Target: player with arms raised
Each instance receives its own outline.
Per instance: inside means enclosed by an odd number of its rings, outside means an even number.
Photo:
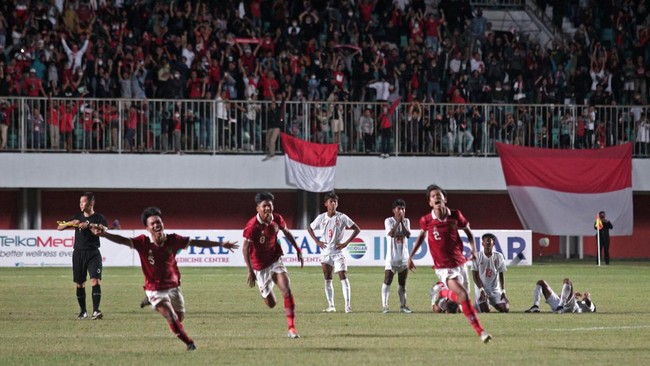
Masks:
[[[152,307],[166,319],[172,332],[187,345],[187,350],[196,350],[195,342],[187,335],[182,323],[185,313],[184,298],[180,287],[181,277],[177,264],[176,255],[179,250],[192,246],[206,248],[218,246],[231,250],[239,247],[233,241],[219,242],[207,240],[192,239],[172,233],[165,234],[161,210],[156,207],[149,207],[142,212],[141,219],[148,233],[132,238],[123,237],[119,235],[108,233],[106,227],[102,225],[90,225],[93,233],[116,243],[128,246],[138,251],[145,280],[144,288]]]
[[[256,282],[265,304],[270,308],[276,307],[276,300],[273,290],[274,284],[278,285],[283,296],[288,326],[288,338],[299,338],[295,325],[295,302],[292,293],[288,273],[281,259],[283,252],[278,240],[277,234],[281,230],[296,252],[302,269],[303,263],[303,257],[293,235],[287,227],[283,217],[274,211],[273,201],[275,197],[269,192],[260,192],[255,197],[257,214],[247,222],[243,235],[244,239],[243,249],[244,259],[248,269],[248,276],[247,281],[250,287],[254,286]]]
[[[421,217],[420,222],[421,231],[410,254],[408,268],[414,271],[416,267],[413,261],[414,256],[424,241],[426,235],[430,253],[432,257],[436,274],[442,283],[457,295],[458,302],[461,306],[463,312],[480,338],[482,342],[486,343],[490,342],[492,338],[490,334],[482,328],[476,311],[470,300],[465,283],[467,274],[464,265],[467,260],[463,253],[463,243],[458,233],[459,228],[464,231],[473,247],[471,251],[470,259],[474,259],[476,251],[473,234],[470,229],[468,221],[459,210],[450,209],[446,206],[447,198],[446,192],[440,187],[436,185],[431,185],[427,187],[428,204],[433,208],[431,212]]]

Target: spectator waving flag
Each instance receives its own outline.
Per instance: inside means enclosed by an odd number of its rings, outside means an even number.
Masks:
[[[338,144],[321,144],[305,141],[283,133],[281,135],[282,144],[285,154],[285,164],[287,184],[291,185],[306,191],[315,192],[326,192],[334,189],[335,172],[338,149]]]
[[[632,159],[632,143],[601,149],[577,150],[556,150],[537,148],[521,147],[498,143],[497,150],[500,157],[508,192],[524,228],[550,235],[568,235],[573,236],[594,235],[593,212],[606,211],[612,222],[616,223],[616,230],[613,235],[631,235],[633,230]]]

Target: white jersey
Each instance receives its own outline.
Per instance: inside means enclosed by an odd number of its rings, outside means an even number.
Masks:
[[[316,217],[310,226],[317,236],[320,236],[320,240],[326,244],[326,248],[320,250],[323,255],[328,255],[340,253],[340,250],[336,249],[336,245],[343,242],[344,234],[346,229],[355,225],[354,221],[345,214],[337,211],[332,217],[328,217],[327,211]]]
[[[476,259],[472,261],[472,270],[478,272],[484,287],[485,292],[489,296],[497,291],[500,295],[501,290],[498,277],[498,273],[504,272],[508,269],[505,264],[505,260],[503,255],[497,251],[493,251],[491,256],[487,257],[483,251],[476,253]],[[477,294],[479,291],[475,283],[475,287]]]
[[[386,266],[394,266],[392,267],[406,266],[409,258],[408,241],[404,234],[405,228],[410,233],[410,219],[404,218],[400,227],[395,232],[393,237],[388,236],[388,233],[392,230],[396,223],[395,217],[390,217],[385,219],[385,231],[388,245],[385,262]]]

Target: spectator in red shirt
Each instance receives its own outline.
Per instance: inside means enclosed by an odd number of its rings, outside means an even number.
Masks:
[[[60,131],[64,138],[64,147],[68,152],[72,151],[73,147],[73,138],[74,122],[74,118],[79,108],[81,102],[77,102],[74,106],[70,103],[65,106],[61,112],[60,121]]]
[[[26,95],[31,97],[46,96],[41,80],[36,76],[36,70],[32,68],[28,77],[24,81],[24,85],[23,87],[26,93]]]
[[[50,99],[48,99],[48,103],[49,107],[47,118],[47,123],[49,131],[50,141],[50,148],[57,150],[60,148],[60,140],[59,142],[60,134],[60,129],[59,110],[60,106],[58,102],[54,102]]]

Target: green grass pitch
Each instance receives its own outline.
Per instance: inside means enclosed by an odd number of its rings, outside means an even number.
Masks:
[[[281,298],[276,309],[266,309],[257,290],[246,287],[246,271],[242,268],[181,268],[187,314],[184,326],[196,342],[198,350],[190,353],[173,335],[162,317],[148,308],[140,309],[143,278],[139,268],[105,268],[102,289],[103,321],[75,320],[78,310],[70,268],[0,268],[0,365],[188,365],[192,364],[245,365],[386,365],[394,364],[539,365],[579,364],[594,365],[650,365],[650,284],[650,262],[615,263],[610,266],[597,267],[590,263],[554,262],[525,267],[511,267],[506,274],[506,286],[511,303],[511,314],[480,314],[481,323],[494,337],[489,345],[482,344],[463,315],[431,314],[428,290],[435,279],[432,269],[422,266],[408,276],[408,301],[413,314],[400,314],[395,280],[391,289],[391,313],[382,315],[380,292],[384,268],[349,268],[354,313],[345,315],[340,284],[335,280],[335,300],[339,313],[327,314],[321,312],[325,305],[322,274],[319,268],[289,268],[297,308],[296,319],[301,338],[295,340],[286,338],[286,322]],[[558,293],[564,277],[571,277],[577,291],[591,290],[599,312],[594,314],[553,314],[544,303],[541,314],[523,314],[531,303],[531,293],[537,279],[544,278]],[[90,289],[87,287],[87,303],[91,310]]]

